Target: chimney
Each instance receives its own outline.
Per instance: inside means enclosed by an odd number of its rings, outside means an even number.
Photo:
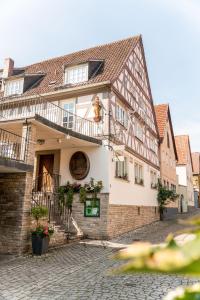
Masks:
[[[14,61],[10,58],[6,58],[4,61],[4,63],[3,76],[1,77],[6,78],[8,78],[6,77],[12,76],[14,67]]]

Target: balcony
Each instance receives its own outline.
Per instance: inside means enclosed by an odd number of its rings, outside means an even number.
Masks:
[[[103,128],[102,123],[96,123],[90,120],[81,117],[66,110],[55,104],[51,102],[45,101],[42,99],[37,100],[32,100],[28,102],[23,100],[17,103],[14,102],[10,103],[4,103],[0,104],[0,122],[10,121],[17,120],[22,120],[30,118],[34,118],[38,116],[48,121],[64,128],[70,131],[73,131],[85,136],[93,138],[100,138],[103,134]]]
[[[31,171],[34,167],[29,164],[29,160],[31,153],[31,149],[29,141],[20,136],[0,128],[0,173],[3,172],[8,173],[6,172],[27,171]]]

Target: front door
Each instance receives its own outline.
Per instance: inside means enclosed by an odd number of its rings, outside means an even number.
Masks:
[[[39,164],[38,183],[38,191],[51,192],[53,189],[53,182],[52,178],[53,174],[54,156],[53,154],[50,154],[46,155],[40,155]]]

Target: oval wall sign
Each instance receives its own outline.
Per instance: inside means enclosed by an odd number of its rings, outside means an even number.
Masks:
[[[88,156],[83,152],[81,151],[76,151],[72,156],[70,160],[69,166],[70,172],[72,177],[77,180],[81,180],[85,178],[88,175],[90,167],[90,164]]]

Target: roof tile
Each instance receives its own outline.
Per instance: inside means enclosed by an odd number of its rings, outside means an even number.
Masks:
[[[44,73],[46,74],[41,82],[36,86],[28,90],[24,93],[25,97],[27,95],[40,94],[54,91],[56,86],[60,86],[63,85],[63,67],[69,64],[69,65],[82,63],[91,60],[104,60],[104,67],[103,72],[92,78],[85,83],[77,84],[82,85],[94,83],[99,83],[112,80],[116,78],[122,67],[128,55],[138,41],[139,37],[137,36],[107,44],[72,53],[67,55],[47,60],[25,67],[25,74],[29,74]],[[49,84],[53,81],[56,81],[55,87],[54,85]],[[1,93],[0,96],[4,96]]]

